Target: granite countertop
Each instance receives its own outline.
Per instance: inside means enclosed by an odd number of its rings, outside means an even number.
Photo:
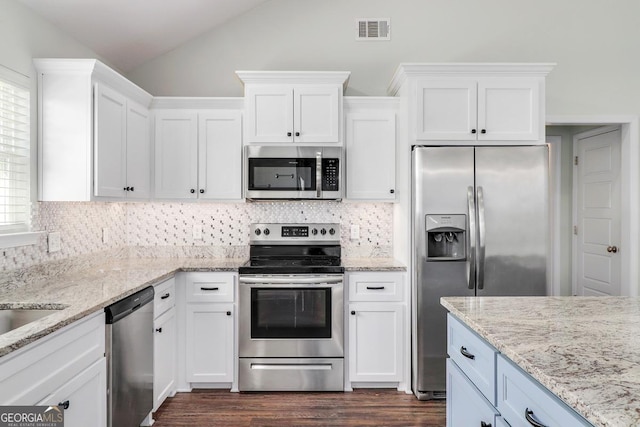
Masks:
[[[621,297],[447,297],[441,300],[442,305],[507,357],[596,426],[640,426],[640,332],[640,298]]]
[[[55,313],[21,327],[0,335],[0,357],[8,354],[75,321],[80,319],[148,286],[153,285],[173,276],[177,271],[226,271],[237,272],[239,267],[247,261],[246,257],[233,258],[210,256],[203,256],[199,251],[168,251],[128,248],[123,251],[108,252],[78,259],[70,259],[34,267],[14,275],[0,284],[0,309],[17,308],[46,308],[61,309]],[[405,271],[405,267],[392,259],[385,258],[367,259],[363,258],[347,259],[342,260],[346,271]],[[150,255],[160,253],[158,257]]]

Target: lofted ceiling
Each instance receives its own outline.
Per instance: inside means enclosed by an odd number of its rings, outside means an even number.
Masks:
[[[104,58],[122,71],[126,72],[151,59],[175,48],[187,41],[214,28],[268,0],[19,0],[41,16]]]

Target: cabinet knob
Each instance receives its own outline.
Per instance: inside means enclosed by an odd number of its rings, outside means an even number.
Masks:
[[[472,129],[471,132],[472,134],[476,134],[477,132],[477,130],[476,129]]]
[[[292,133],[291,132],[287,132],[287,136],[290,137],[292,136]]]
[[[481,427],[492,427],[492,424],[491,423],[487,423],[483,421],[481,421]]]
[[[617,253],[618,251],[618,250],[617,246],[608,246],[607,248],[607,252],[612,253]]]
[[[200,189],[199,192],[200,194],[204,194],[205,190],[204,189]]]
[[[486,129],[482,129],[481,132],[482,134],[486,134],[487,133]]]
[[[134,191],[134,187],[132,187],[134,186],[130,187],[130,191],[133,192]]]
[[[351,315],[355,315],[356,313],[356,311],[351,311],[350,313]]]
[[[390,189],[390,193],[393,194],[395,193],[395,190],[394,189]]]
[[[227,316],[231,316],[232,312],[231,314],[231,311],[227,311],[226,314]]]
[[[195,189],[190,189],[190,193],[193,194],[195,193]]]
[[[300,132],[295,132],[295,136],[299,137],[300,136]]]
[[[155,331],[159,333],[162,333],[162,327],[158,328],[156,328]]]
[[[65,400],[67,401],[61,402],[57,405],[60,406],[65,410],[69,408],[70,404],[69,400]]]
[[[122,189],[125,191],[133,191],[133,188],[131,187],[127,187],[129,186],[125,187]]]

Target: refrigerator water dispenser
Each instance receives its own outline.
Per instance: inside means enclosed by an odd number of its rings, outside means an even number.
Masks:
[[[443,261],[466,260],[466,215],[462,214],[455,215],[432,215],[428,214],[426,217],[427,249],[427,261]]]

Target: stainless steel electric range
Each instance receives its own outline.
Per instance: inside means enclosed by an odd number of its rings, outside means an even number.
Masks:
[[[251,224],[250,261],[239,269],[239,391],[343,391],[344,363],[344,334],[343,277],[344,269],[341,265],[340,224]]]

